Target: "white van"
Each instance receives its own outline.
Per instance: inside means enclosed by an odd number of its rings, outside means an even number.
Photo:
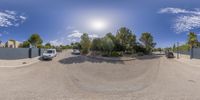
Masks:
[[[42,55],[43,60],[44,59],[48,59],[52,60],[53,58],[57,56],[57,54],[56,49],[47,49],[47,51],[46,49]]]

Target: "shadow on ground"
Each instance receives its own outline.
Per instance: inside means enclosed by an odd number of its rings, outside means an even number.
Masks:
[[[162,57],[162,55],[147,55],[145,56],[139,56],[135,58],[139,60],[143,60],[156,59]]]
[[[114,61],[108,60],[98,59],[92,58],[85,56],[72,56],[74,57],[70,57],[59,60],[60,63],[64,64],[68,64],[81,63],[87,62],[96,63],[104,63],[102,62],[117,64],[124,64],[124,61]]]
[[[38,59],[41,61],[52,61],[52,59],[44,59],[41,57]]]

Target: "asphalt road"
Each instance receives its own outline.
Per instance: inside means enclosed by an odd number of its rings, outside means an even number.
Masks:
[[[119,62],[115,61],[106,61],[93,59],[81,56],[75,56],[70,54],[70,50],[61,54],[51,61],[41,61],[37,63],[32,65],[19,68],[0,68],[0,100],[200,100],[200,67],[195,67],[178,62],[172,59],[167,59],[161,56],[147,57],[142,58],[131,61],[123,61]]]

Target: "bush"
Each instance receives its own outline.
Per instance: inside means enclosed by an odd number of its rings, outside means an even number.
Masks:
[[[144,56],[144,54],[148,54],[148,52],[145,47],[144,47],[141,45],[137,45],[136,47],[135,45],[135,50],[137,54],[141,54],[141,52]]]
[[[126,51],[125,54],[133,54],[133,52],[131,51]]]
[[[88,54],[89,52],[89,50],[87,49],[82,49],[81,52],[83,54]]]
[[[123,55],[119,52],[113,51],[110,56],[113,57],[119,57]]]
[[[144,53],[143,52],[139,52],[138,51],[137,56],[144,56]]]

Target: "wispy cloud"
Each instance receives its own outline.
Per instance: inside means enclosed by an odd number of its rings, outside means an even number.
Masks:
[[[80,42],[81,39],[80,39],[83,34],[84,33],[78,30],[73,27],[74,28],[66,28],[65,31],[61,32],[59,32],[59,36],[60,35],[62,36],[58,38],[51,41],[49,42],[53,45],[57,45],[55,46],[60,45],[64,45],[69,44],[73,42]],[[99,37],[97,34],[90,34],[89,32],[88,36],[92,39]]]
[[[179,16],[176,20],[174,26],[174,27],[177,33],[178,32],[179,33],[189,31],[191,30],[200,28],[200,15],[189,15],[185,16]]]
[[[0,37],[2,37],[4,35],[6,35],[10,33],[6,31],[0,31]]]
[[[69,33],[68,38],[80,38],[83,33],[79,32],[81,31],[75,30],[70,34]]]
[[[96,34],[89,34],[89,37],[93,39],[93,38],[97,38],[100,37]]]
[[[179,8],[175,8],[167,7],[168,8],[164,8],[159,11],[159,13],[164,13],[175,14],[177,15],[174,22],[173,27],[173,28],[175,31],[175,32],[179,33],[186,32],[190,31],[194,29],[199,29],[200,27],[200,10],[198,9],[192,10],[188,10]]]
[[[0,27],[7,27],[14,26],[18,26],[23,23],[24,23],[24,21],[28,18],[22,15],[17,13],[18,12],[6,10],[4,11],[0,11]]]
[[[74,30],[71,34],[68,35],[68,38],[81,38],[81,34],[82,35],[84,34],[78,30]],[[93,39],[94,38],[100,37],[96,34],[88,34],[89,37]]]
[[[63,41],[59,40],[55,39],[57,40],[53,40],[49,42],[51,44],[55,46],[58,46],[63,44]]]
[[[71,30],[75,28],[72,26],[68,26],[67,25],[66,30]]]
[[[180,14],[196,14],[200,15],[200,13],[199,9],[196,8],[195,10],[189,10],[178,8],[166,7],[168,8],[163,8],[158,12],[161,13],[167,13]]]

